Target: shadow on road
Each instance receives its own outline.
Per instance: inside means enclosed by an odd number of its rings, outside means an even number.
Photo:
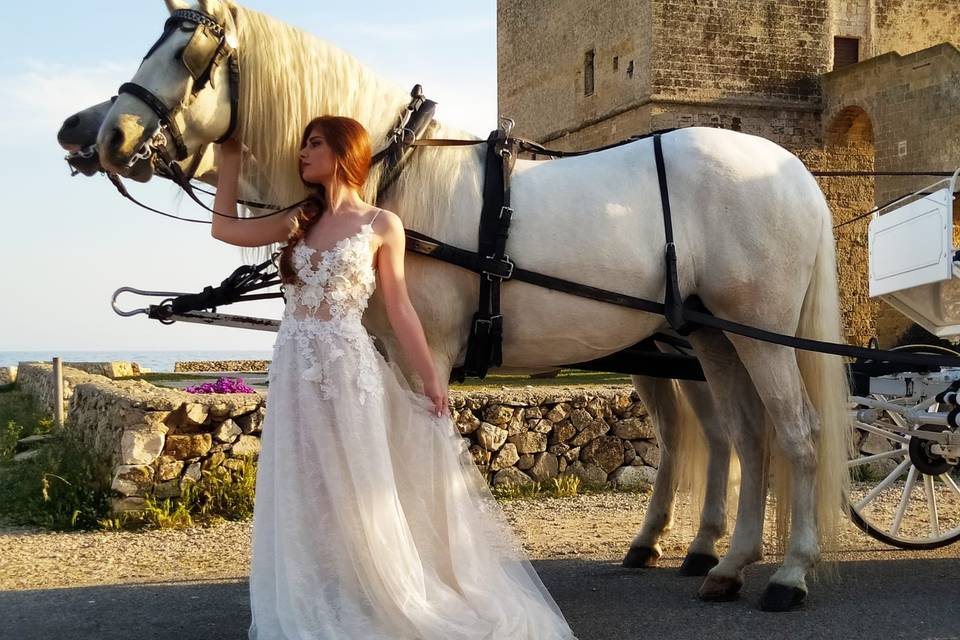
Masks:
[[[726,638],[845,638],[896,638],[931,639],[960,638],[960,608],[955,604],[960,585],[960,560],[950,559],[872,560],[841,563],[839,580],[810,581],[811,592],[805,610],[782,614],[763,613],[756,608],[766,581],[775,569],[774,563],[750,567],[741,600],[732,603],[706,604],[695,598],[700,579],[680,577],[674,568],[639,570],[622,568],[618,562],[569,559],[532,562],[581,640],[605,640],[687,638],[716,640]],[[119,585],[0,593],[0,638],[14,640],[127,640],[134,638],[149,640],[245,640],[250,618],[247,580]]]

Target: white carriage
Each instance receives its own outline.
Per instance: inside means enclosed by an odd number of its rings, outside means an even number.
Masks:
[[[902,548],[925,549],[940,547],[960,539],[960,480],[957,475],[960,458],[960,401],[956,398],[960,382],[960,368],[938,368],[934,370],[898,370],[879,375],[852,367],[855,452],[850,461],[854,482],[850,497],[852,520],[874,538]],[[953,242],[955,201],[960,168],[953,175],[877,210],[869,226],[869,295],[881,299],[937,337],[957,343],[960,339],[960,252]],[[937,345],[903,345],[895,349],[926,353],[959,355],[956,350]]]

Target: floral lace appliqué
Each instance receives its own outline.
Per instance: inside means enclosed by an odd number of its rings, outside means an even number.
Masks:
[[[380,397],[383,391],[376,359],[378,355],[373,340],[360,321],[376,285],[369,236],[372,232],[372,224],[366,223],[357,234],[342,239],[329,249],[318,251],[301,243],[293,248],[292,261],[297,274],[297,282],[285,286],[284,297],[286,305],[274,348],[275,352],[289,340],[295,340],[298,354],[304,359],[302,374],[303,379],[319,383],[321,399],[332,399],[340,396],[341,384],[354,384],[362,405],[369,396]],[[345,375],[327,375],[335,363],[346,355],[348,349],[356,359],[357,370]],[[312,255],[317,255],[319,259],[314,261]]]

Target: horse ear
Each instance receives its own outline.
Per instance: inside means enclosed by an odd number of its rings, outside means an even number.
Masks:
[[[190,4],[185,0],[165,0],[165,3],[168,9],[168,11],[172,13],[173,11],[178,10],[191,9]]]
[[[228,3],[222,2],[219,0],[200,0],[200,8],[206,14],[216,18],[223,19]]]

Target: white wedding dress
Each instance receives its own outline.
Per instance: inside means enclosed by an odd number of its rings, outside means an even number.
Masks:
[[[284,288],[286,304],[269,369],[269,391],[257,471],[250,579],[251,622],[249,640],[576,640],[563,615],[531,565],[521,545],[478,469],[450,416],[437,417],[427,396],[412,391],[395,365],[383,359],[360,320],[375,286],[372,221],[323,252],[298,243],[291,256],[299,281]]]

